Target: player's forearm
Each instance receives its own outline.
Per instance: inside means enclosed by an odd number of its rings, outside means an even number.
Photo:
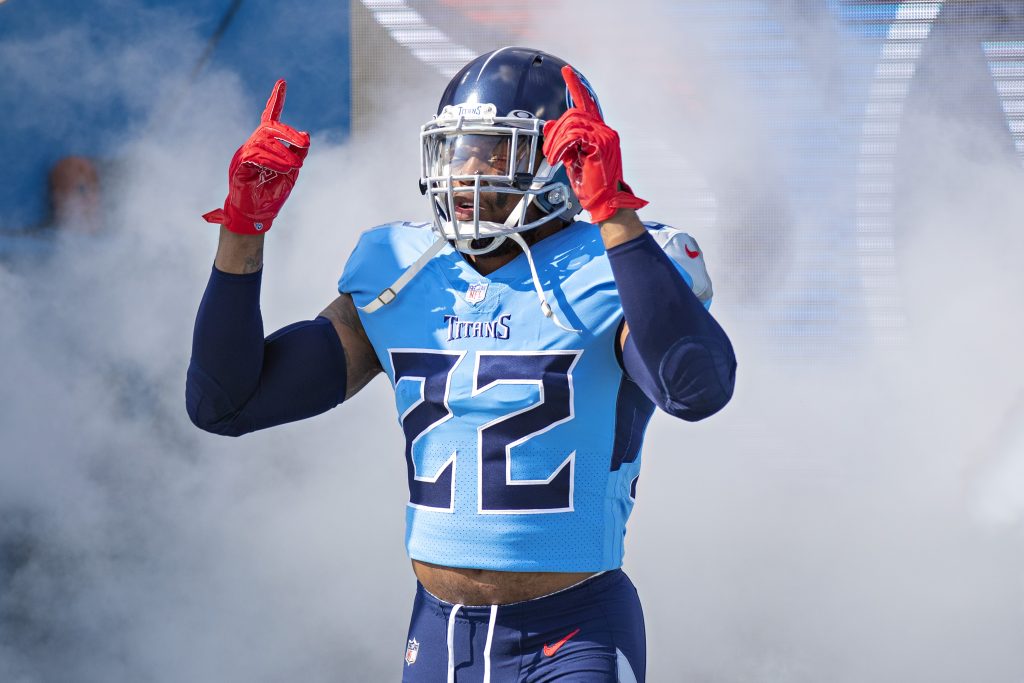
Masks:
[[[229,273],[214,267],[199,307],[194,327],[192,349],[186,384],[186,408],[194,424],[207,431],[223,431],[224,424],[257,389],[263,361],[263,326],[259,303],[262,272],[258,270],[250,273]]]
[[[262,271],[240,274],[225,273],[214,267],[198,312],[194,331],[192,353],[186,381],[186,409],[194,424],[205,431],[234,436],[319,414],[335,406],[344,399],[346,391],[346,358],[339,339],[331,322],[323,317],[290,325],[264,339],[259,302]]]
[[[666,412],[686,420],[700,420],[720,410],[731,398],[734,386],[736,362],[731,344],[726,334],[693,293],[668,256],[640,224],[642,232],[632,239],[620,242],[609,249],[608,255],[629,333],[623,348],[623,360],[626,371],[640,386],[648,397]]]
[[[214,265],[222,272],[232,274],[242,274],[253,273],[261,269],[263,264],[263,251],[265,238],[264,234],[250,235],[234,233],[221,226],[217,252]]]

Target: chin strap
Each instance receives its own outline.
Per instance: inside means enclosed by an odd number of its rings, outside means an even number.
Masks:
[[[526,257],[530,268],[534,286],[540,302],[540,306],[544,316],[552,320],[552,322],[562,330],[579,334],[581,330],[576,329],[569,327],[561,322],[547,302],[533,258],[531,251],[528,245],[519,233],[514,233],[507,236],[520,246]]]
[[[484,248],[473,248],[472,244],[475,240],[471,238],[455,240],[454,247],[460,252],[464,254],[475,255],[486,255],[500,247],[506,238],[503,234],[498,236],[484,239],[489,239],[490,241]]]

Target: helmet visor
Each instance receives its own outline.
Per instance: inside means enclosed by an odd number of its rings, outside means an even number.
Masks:
[[[477,176],[511,179],[515,173],[532,171],[531,146],[529,138],[504,134],[477,134],[442,135],[433,136],[428,142],[427,173],[435,177],[460,176]]]

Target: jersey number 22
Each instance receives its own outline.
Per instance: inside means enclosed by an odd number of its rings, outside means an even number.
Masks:
[[[516,384],[537,386],[540,400],[524,408],[496,417],[478,427],[477,460],[477,512],[481,514],[517,514],[571,512],[575,451],[570,454],[546,479],[512,479],[512,449],[574,417],[572,371],[582,351],[550,351],[545,352],[476,352],[470,400],[500,385]],[[405,456],[407,461],[411,505],[441,511],[454,511],[456,452],[434,473],[418,473],[413,451],[419,440],[454,416],[449,404],[453,373],[468,352],[410,349],[391,349],[390,354],[396,388],[401,381],[421,382],[421,397],[400,416],[406,440]]]

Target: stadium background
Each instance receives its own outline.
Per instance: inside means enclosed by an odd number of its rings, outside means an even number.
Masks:
[[[226,161],[250,129],[275,78],[290,81],[284,120],[315,135],[302,181],[269,242],[264,311],[269,329],[318,312],[359,230],[382,221],[424,215],[416,181],[416,133],[451,73],[477,53],[507,44],[535,45],[569,59],[588,75],[623,140],[626,177],[653,204],[643,215],[690,230],[705,248],[716,287],[715,311],[737,339],[741,382],[733,406],[706,424],[684,426],[659,417],[651,428],[626,560],[648,608],[652,681],[1016,681],[1024,677],[1024,413],[1022,409],[1021,155],[1024,151],[1024,6],[1014,1],[883,2],[824,0],[605,3],[565,2],[472,3],[461,0],[312,0],[294,8],[263,0],[39,2],[0,1],[0,100],[5,107],[0,178],[0,401],[0,680],[394,680],[400,666],[412,579],[401,550],[402,462],[387,386],[379,380],[349,406],[307,423],[230,442],[194,432],[180,405],[190,326],[216,238],[196,216],[221,202]],[[92,237],[48,229],[47,170],[70,154],[92,156],[102,172],[104,230]]]

